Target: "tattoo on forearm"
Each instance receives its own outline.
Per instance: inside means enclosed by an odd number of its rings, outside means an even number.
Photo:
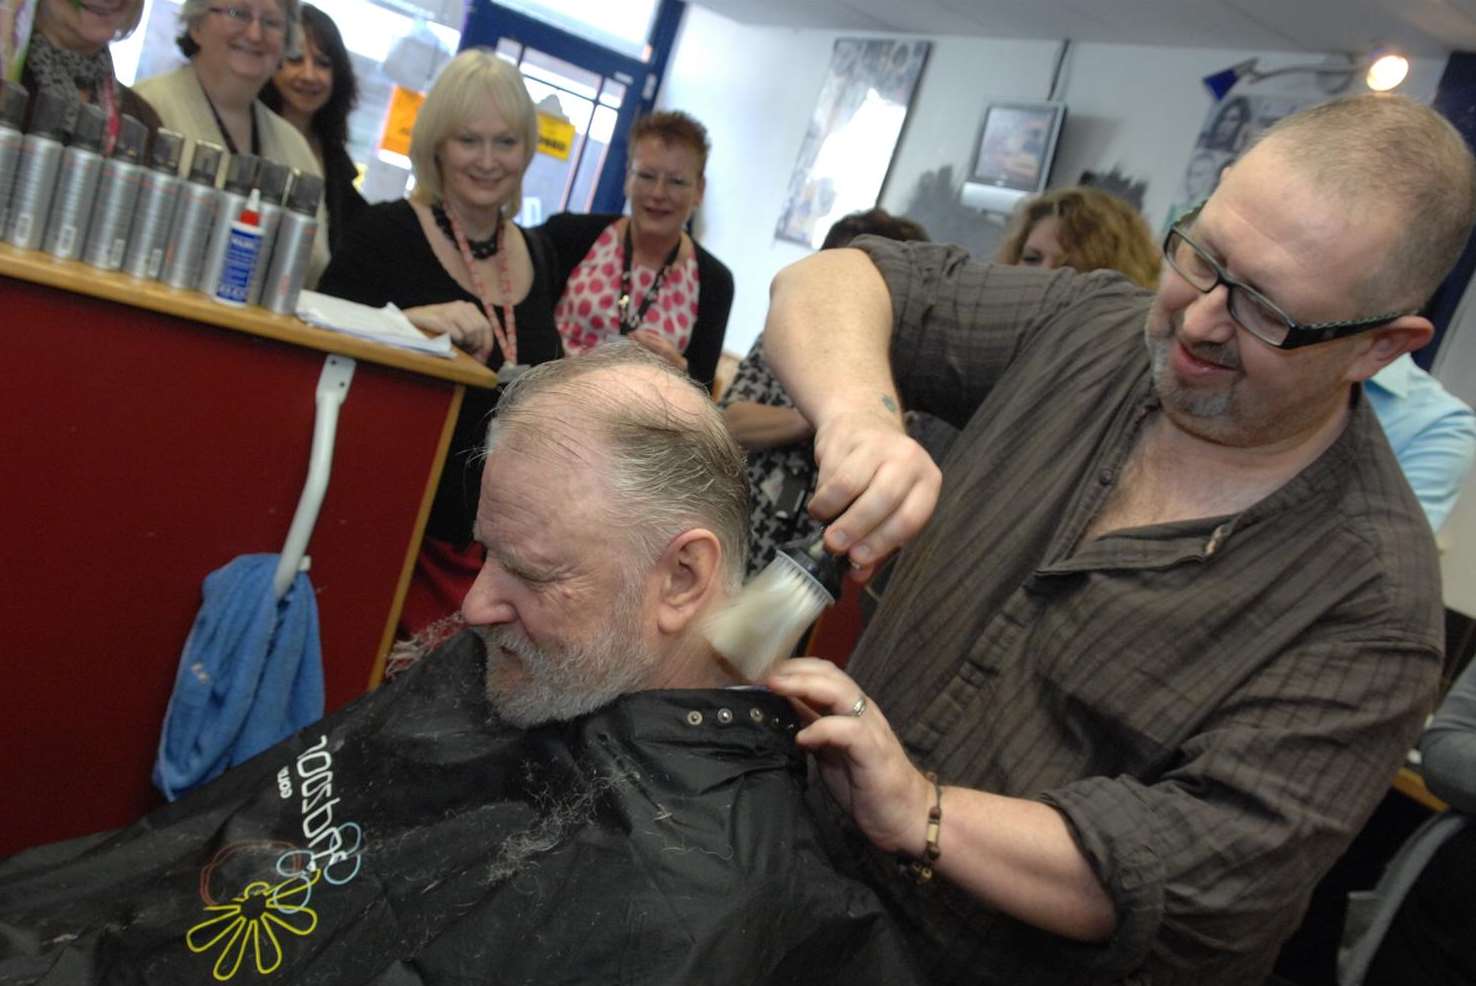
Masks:
[[[882,402],[889,412],[896,414],[898,411],[898,406],[895,400],[888,395],[882,395]]]

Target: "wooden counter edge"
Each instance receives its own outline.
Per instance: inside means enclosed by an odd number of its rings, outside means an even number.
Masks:
[[[238,308],[216,303],[201,293],[170,288],[156,281],[143,281],[118,272],[106,272],[80,262],[58,260],[45,253],[0,244],[0,275],[270,339],[476,387],[490,388],[496,385],[496,374],[464,353],[454,350],[451,360],[308,325],[296,317],[279,315],[258,307]]]
[[[464,395],[464,388],[456,387],[435,455],[435,465],[428,478],[422,497],[413,533],[407,544],[407,549],[386,624],[369,674],[368,691],[376,690],[383,681],[388,656],[395,643],[396,632],[436,493],[446,457],[449,453],[455,425]]]

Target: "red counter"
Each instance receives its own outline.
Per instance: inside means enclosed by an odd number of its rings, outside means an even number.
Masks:
[[[230,309],[209,299],[0,245],[0,323],[3,329],[4,388],[0,388],[0,451],[4,460],[0,619],[0,856],[30,845],[126,824],[159,803],[149,777],[178,659],[197,609],[204,577],[239,554],[280,551],[306,478],[317,383],[327,353],[346,355],[358,364],[340,414],[332,475],[308,551],[319,609],[328,709],[338,708],[378,681],[464,386],[492,386],[494,375],[461,353],[452,361],[358,340],[256,309]]]

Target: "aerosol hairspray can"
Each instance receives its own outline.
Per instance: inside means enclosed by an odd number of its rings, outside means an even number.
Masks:
[[[96,105],[83,104],[79,110],[71,140],[63,155],[61,173],[54,196],[42,248],[59,259],[70,260],[78,258],[84,248],[103,163],[102,144],[107,121],[106,111]]]
[[[257,187],[261,194],[261,202],[258,221],[262,235],[259,258],[248,291],[247,304],[259,305],[277,232],[283,212],[282,205],[292,172],[288,166],[278,162],[264,161],[258,177]]]
[[[5,238],[12,245],[27,249],[36,249],[41,245],[64,151],[63,144],[67,136],[66,107],[61,97],[42,89],[35,97],[31,129],[23,139]]]
[[[23,86],[4,80],[0,85],[0,237],[7,231],[10,202],[15,183],[23,138],[22,125],[29,96]]]
[[[144,168],[140,164],[148,130],[143,123],[126,114],[121,118],[118,138],[112,155],[104,162],[92,219],[83,255],[84,262],[104,270],[118,270],[122,265],[127,247],[129,230],[138,200]]]
[[[148,165],[142,174],[139,197],[128,237],[123,270],[134,278],[156,279],[161,272],[168,238],[182,181],[177,174],[185,138],[177,133],[162,129],[153,134],[148,157]]]
[[[213,295],[219,283],[227,247],[232,235],[231,227],[239,215],[256,181],[262,159],[249,153],[237,153],[230,158],[225,184],[217,197],[216,213],[198,287],[204,293]]]
[[[184,289],[197,289],[215,218],[218,192],[214,184],[224,150],[217,144],[196,141],[188,179],[182,185],[166,249],[161,281],[172,287]]]
[[[281,314],[295,315],[296,304],[311,257],[313,241],[317,231],[316,212],[323,193],[323,180],[316,175],[296,173],[280,223],[262,300],[263,307]]]

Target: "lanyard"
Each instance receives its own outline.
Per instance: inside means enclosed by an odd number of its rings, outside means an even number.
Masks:
[[[676,259],[681,247],[681,238],[679,234],[675,245],[665,259],[633,317],[629,318],[632,286],[633,247],[629,220],[626,221],[623,246],[624,251],[621,293],[617,303],[619,310],[620,331],[623,336],[639,328],[658,294],[666,274]]]
[[[466,236],[454,210],[446,203],[445,211],[447,215],[466,270],[493,331],[495,341],[501,350],[506,364],[517,365],[516,316],[510,301],[511,288],[506,259],[510,248],[505,242],[495,255],[503,301],[501,323],[497,316],[496,308],[474,263]],[[499,224],[504,220],[499,216]]]
[[[97,94],[107,120],[106,138],[103,152],[104,156],[110,156],[114,149],[120,132],[120,119],[115,92],[115,79],[109,74],[102,82],[98,88]]]

